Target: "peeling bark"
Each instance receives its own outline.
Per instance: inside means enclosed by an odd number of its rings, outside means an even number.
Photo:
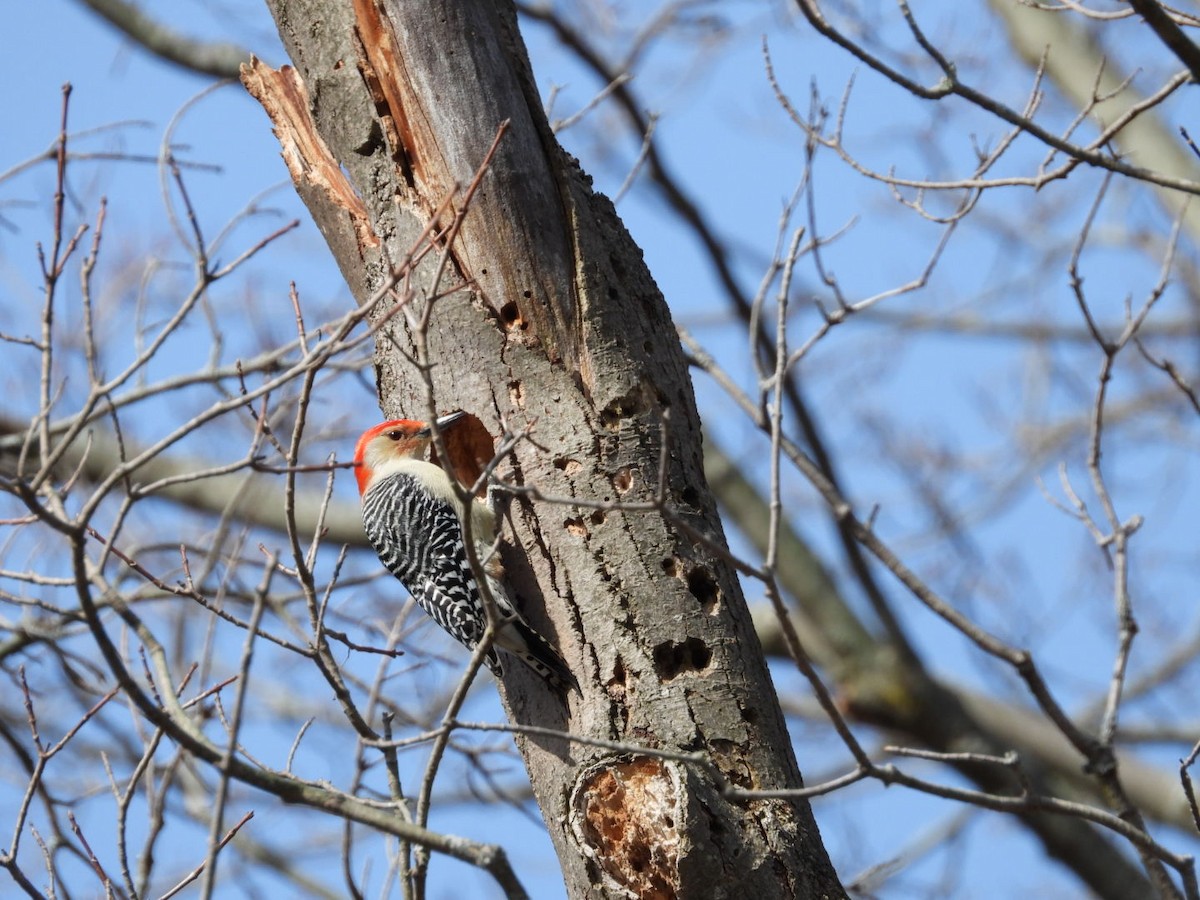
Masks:
[[[269,0],[282,36],[310,99],[310,120],[367,211],[369,230],[381,243],[349,246],[346,204],[299,184],[360,303],[370,298],[444,209],[439,247],[449,252],[445,272],[431,253],[409,276],[418,303],[433,302],[427,333],[436,408],[465,408],[498,434],[501,422],[534,427],[500,470],[506,480],[538,491],[515,496],[505,514],[504,567],[530,621],[556,642],[583,687],[564,702],[517,666],[505,673],[501,691],[512,719],[593,739],[676,754],[704,752],[717,771],[644,752],[619,752],[565,737],[525,736],[517,738],[571,896],[843,897],[806,802],[780,799],[731,802],[717,782],[753,789],[799,788],[802,780],[735,572],[696,533],[725,540],[703,473],[700,425],[687,368],[666,304],[611,204],[557,145],[544,118],[511,5],[485,0],[444,3],[356,0],[351,7],[314,0]],[[404,315],[389,319],[376,346],[381,403],[389,416],[423,417],[427,407],[425,381],[410,359],[415,343]],[[443,233],[461,204],[457,190],[470,181],[503,121],[511,123],[456,235]],[[657,513],[623,511],[605,504],[652,502],[661,490],[686,529]],[[541,500],[540,496],[578,498],[574,505]]]
[[[281,146],[281,153],[293,182],[307,205],[322,208],[319,217],[314,211],[314,218],[322,229],[335,228],[341,234],[346,223],[352,231],[350,243],[361,249],[360,259],[364,259],[381,244],[371,228],[366,208],[347,180],[315,125],[309,112],[310,100],[305,84],[291,66],[283,66],[277,71],[253,56],[251,61],[241,67],[241,79],[245,87],[261,104],[273,123],[273,130]]]

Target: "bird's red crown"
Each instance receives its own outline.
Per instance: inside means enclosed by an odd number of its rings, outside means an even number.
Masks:
[[[355,474],[360,494],[365,493],[372,475],[372,468],[366,459],[368,448],[375,439],[383,435],[397,444],[398,450],[423,431],[427,431],[426,424],[419,421],[400,419],[386,421],[369,429],[362,434],[357,443],[354,456]]]

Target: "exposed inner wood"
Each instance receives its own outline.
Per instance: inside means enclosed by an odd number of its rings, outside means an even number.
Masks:
[[[378,248],[380,240],[371,227],[366,207],[347,179],[316,127],[311,114],[309,95],[303,80],[294,68],[286,65],[277,70],[254,57],[241,67],[241,82],[260,103],[273,123],[273,131],[280,143],[282,155],[294,183],[300,188],[307,186],[319,190],[332,203],[344,210],[351,221],[360,248]]]

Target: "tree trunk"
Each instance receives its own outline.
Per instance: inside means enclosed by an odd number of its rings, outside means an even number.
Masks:
[[[734,571],[717,549],[725,540],[702,470],[701,432],[687,367],[666,304],[613,208],[557,144],[545,120],[511,4],[490,0],[436,3],[413,0],[268,0],[297,72],[254,64],[243,79],[270,113],[295,181],[360,304],[377,294],[434,223],[449,227],[502,122],[509,123],[456,235],[450,234],[446,271],[437,275],[442,242],[410,274],[414,310],[432,302],[425,331],[433,396],[418,365],[422,343],[405,313],[392,311],[377,339],[378,386],[385,413],[425,419],[430,409],[466,409],[492,429],[533,427],[500,469],[507,481],[537,490],[515,496],[506,513],[504,563],[528,618],[560,647],[583,689],[564,703],[521,667],[509,666],[501,689],[512,721],[570,733],[578,740],[519,733],[517,739],[571,896],[720,897],[843,896],[806,801],[790,799],[731,799],[725,788],[767,790],[802,786],[782,714]],[[653,508],[660,481],[669,516]],[[385,302],[372,315],[377,324],[390,313]]]

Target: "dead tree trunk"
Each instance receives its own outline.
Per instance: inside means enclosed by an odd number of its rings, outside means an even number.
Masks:
[[[508,481],[534,490],[516,495],[505,517],[509,541],[503,561],[532,621],[556,640],[583,687],[566,709],[532,676],[512,666],[501,687],[512,721],[568,732],[582,740],[519,734],[517,739],[571,896],[736,897],[843,896],[806,802],[790,799],[734,799],[727,791],[799,788],[802,778],[734,570],[722,557],[723,533],[702,470],[701,433],[687,366],[665,302],[611,205],[557,144],[545,120],[511,4],[487,0],[436,3],[414,0],[268,0],[296,70],[253,66],[244,79],[272,117],[294,179],[360,304],[377,294],[424,235],[449,228],[503,121],[510,123],[456,233],[443,237],[409,276],[414,308],[432,302],[425,334],[416,336],[406,315],[392,314],[376,341],[380,399],[385,412],[425,419],[429,404],[426,378],[412,360],[427,346],[433,406],[468,410],[499,434],[502,422],[534,428],[500,469]],[[448,245],[447,266],[438,274],[440,250]],[[649,508],[662,499],[671,513]]]

